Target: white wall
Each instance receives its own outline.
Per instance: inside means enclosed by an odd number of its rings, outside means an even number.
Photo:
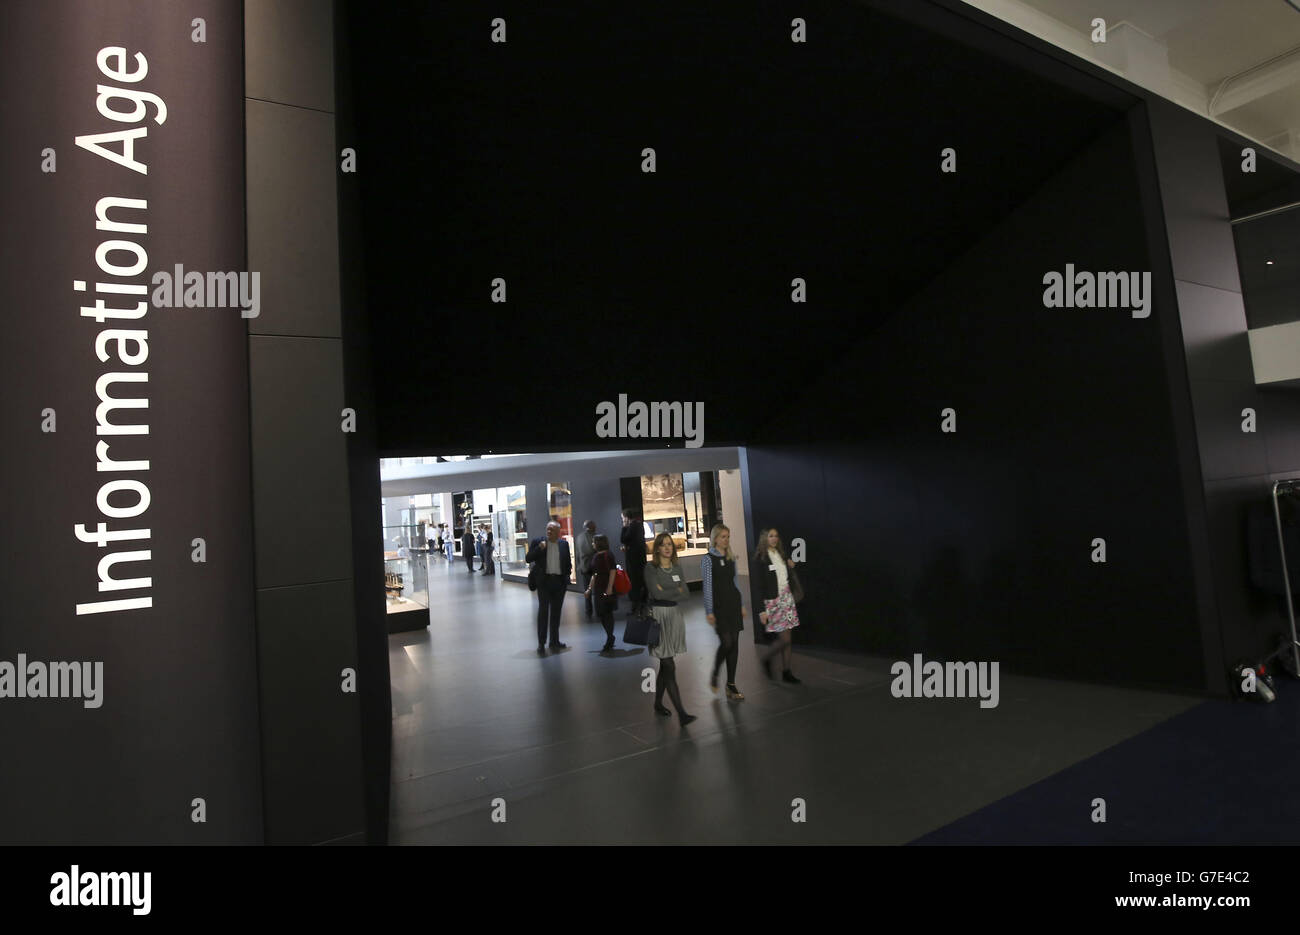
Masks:
[[[724,521],[731,531],[732,550],[737,554],[737,574],[748,575],[748,555],[750,551],[750,545],[746,536],[741,478],[739,469],[718,471]]]

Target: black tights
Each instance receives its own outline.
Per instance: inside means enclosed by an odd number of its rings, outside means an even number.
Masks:
[[[675,660],[670,657],[660,658],[660,665],[656,685],[656,707],[663,707],[663,696],[666,689],[680,717],[685,716],[675,672]]]
[[[738,657],[738,633],[719,633],[720,645],[716,653],[712,671],[715,678],[721,665],[725,660],[727,668],[727,684],[734,686]]]
[[[614,627],[614,601],[609,598],[605,598],[603,594],[596,594],[595,599],[595,609],[606,634],[606,647],[613,648],[615,642]]]
[[[772,644],[765,661],[769,664],[779,657],[784,671],[790,671],[792,660],[792,632],[788,628],[774,635]]]

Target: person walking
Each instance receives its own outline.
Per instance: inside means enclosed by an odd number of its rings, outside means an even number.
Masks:
[[[694,721],[696,717],[685,712],[676,675],[675,656],[687,652],[685,623],[679,603],[687,598],[689,593],[682,569],[677,559],[676,546],[670,534],[661,532],[654,541],[653,561],[644,568],[644,580],[652,613],[661,628],[659,642],[648,651],[650,655],[660,660],[656,684],[655,712],[664,717],[672,714],[662,701],[665,691],[670,695],[683,727]]]
[[[472,529],[467,520],[462,537],[462,553],[467,565],[467,570],[471,575],[474,570],[475,547],[476,543],[475,537]]]
[[[620,536],[621,546],[624,553],[624,566],[631,584],[631,589],[628,594],[631,605],[631,614],[634,616],[644,610],[646,599],[645,570],[647,562],[644,536],[640,510],[625,510],[622,516],[623,526]]]
[[[790,585],[790,577],[794,570],[794,562],[787,557],[777,529],[764,529],[760,536],[754,558],[753,572],[761,594],[764,609],[760,614],[760,620],[768,634],[775,634],[775,642],[761,664],[769,678],[774,678],[772,666],[779,654],[783,667],[783,682],[798,684],[801,680],[794,676],[791,669],[792,657],[792,632],[800,623]]]
[[[443,524],[444,533],[443,535],[447,559],[450,567],[454,562],[454,553],[455,545],[453,528],[447,524]]]
[[[572,568],[572,561],[568,542],[560,537],[560,523],[552,521],[546,526],[546,537],[533,540],[525,560],[533,566],[529,573],[529,584],[538,596],[537,634],[539,655],[545,655],[547,649],[556,650],[569,648],[559,638],[560,615]]]
[[[584,523],[583,530],[575,540],[575,549],[579,581],[580,586],[584,594],[585,600],[586,617],[589,622],[593,617],[593,601],[592,590],[589,586],[593,575],[592,562],[597,550],[595,543],[596,531],[595,521],[589,520]]]
[[[710,688],[716,695],[719,669],[725,661],[727,669],[726,696],[729,700],[744,700],[744,695],[736,688],[735,680],[739,648],[739,635],[743,630],[743,618],[746,614],[736,574],[735,556],[730,546],[730,529],[722,524],[716,524],[710,532],[710,547],[701,564],[706,619],[718,635],[720,642],[711,671]]]
[[[601,655],[609,655],[614,649],[615,640],[614,631],[614,614],[617,604],[618,597],[614,590],[615,571],[617,566],[612,552],[610,551],[608,537],[602,534],[598,534],[593,537],[595,550],[592,560],[592,573],[588,576],[589,582],[585,591],[588,601],[594,601],[596,613],[606,633],[606,641],[601,651]]]

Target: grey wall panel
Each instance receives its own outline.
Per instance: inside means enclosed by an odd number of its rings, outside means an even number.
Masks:
[[[246,103],[247,137],[247,209],[249,269],[261,273],[261,314],[248,322],[250,333],[337,337],[341,335],[338,260],[335,132],[333,115],[251,100]]]
[[[346,444],[339,411],[345,406],[341,384],[342,350],[337,340],[254,336],[249,338],[257,587],[263,588],[342,579],[352,575],[351,536]]]
[[[620,490],[618,477],[596,480],[586,480],[574,483],[573,498],[575,534],[580,531],[584,522],[590,519],[596,521],[597,533],[609,536],[611,548],[617,560],[622,562],[622,556],[618,550],[621,527],[621,513]]]
[[[358,695],[342,691],[342,669],[357,666],[352,583],[347,581],[259,590],[257,598],[263,736],[265,749],[267,843],[319,843],[355,833],[364,826]]]
[[[1246,329],[1246,318],[1241,294],[1179,280],[1176,284],[1178,306],[1190,378],[1196,380],[1235,381],[1241,383],[1253,382],[1253,369]]]
[[[1208,481],[1267,473],[1267,455],[1263,435],[1259,432],[1242,432],[1243,409],[1257,406],[1258,393],[1253,385],[1227,382],[1191,380],[1191,389],[1201,455],[1203,477]]]
[[[334,111],[334,60],[331,0],[244,0],[244,19],[246,70],[246,95],[251,98],[325,111]]]
[[[1160,168],[1160,186],[1175,278],[1240,293],[1240,284],[1216,139],[1209,124],[1171,103],[1156,98],[1148,103],[1153,139]],[[1218,184],[1206,185],[1208,179],[1218,180]]]

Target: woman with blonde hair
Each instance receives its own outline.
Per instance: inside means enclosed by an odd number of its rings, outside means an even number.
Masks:
[[[800,682],[791,672],[792,650],[792,630],[800,624],[790,585],[795,563],[787,557],[777,529],[770,528],[762,530],[754,557],[752,573],[762,598],[764,609],[759,618],[768,633],[775,636],[773,648],[763,660],[763,666],[769,678],[774,678],[772,665],[778,654],[782,657],[783,681],[796,684]]]
[[[738,656],[739,635],[743,630],[743,617],[746,613],[736,577],[735,555],[730,546],[730,529],[722,524],[716,524],[710,532],[710,549],[701,562],[701,567],[706,618],[719,637],[720,645],[716,653],[710,680],[710,688],[716,695],[719,669],[725,660],[727,668],[726,696],[730,700],[744,700],[744,695],[736,688],[735,679]]]
[[[670,534],[661,532],[654,541],[652,561],[646,565],[644,579],[652,614],[659,624],[660,632],[659,642],[650,648],[649,653],[661,661],[656,682],[655,712],[662,716],[671,716],[671,712],[662,702],[666,690],[676,707],[681,725],[685,726],[695,720],[696,716],[687,714],[684,710],[676,677],[674,656],[687,652],[685,624],[679,602],[686,599],[689,593],[683,572],[677,558],[676,546]]]

